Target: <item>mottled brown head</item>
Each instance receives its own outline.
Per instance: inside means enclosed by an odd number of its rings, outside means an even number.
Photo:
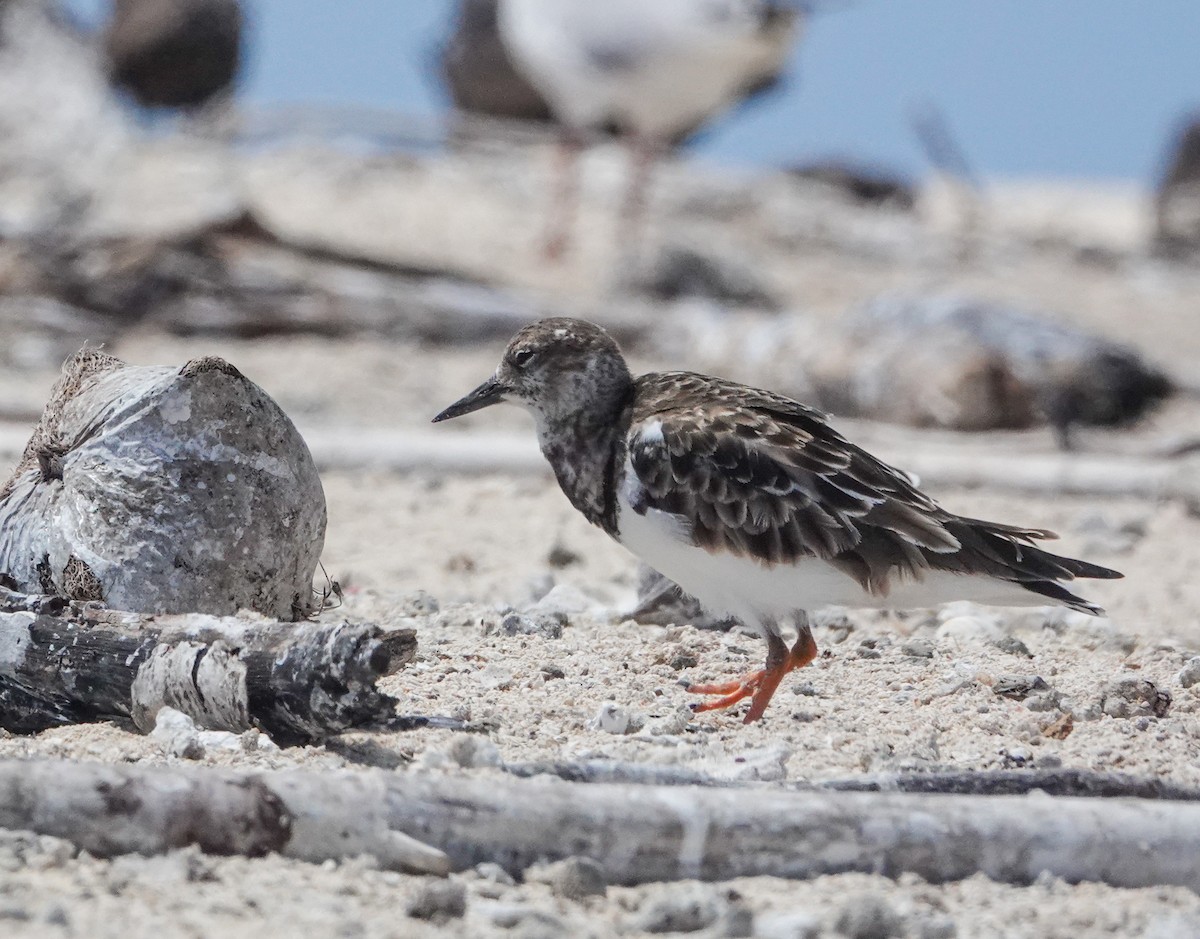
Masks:
[[[494,375],[473,391],[437,415],[434,422],[457,417],[503,401],[519,404],[530,410],[541,427],[565,423],[582,424],[610,420],[624,406],[632,386],[632,379],[617,344],[601,327],[586,321],[568,318],[547,318],[526,326],[511,340]]]

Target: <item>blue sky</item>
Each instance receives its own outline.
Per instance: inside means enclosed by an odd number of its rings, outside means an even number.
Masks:
[[[692,148],[702,158],[737,164],[779,165],[828,156],[850,156],[918,174],[926,168],[907,117],[920,102],[933,102],[941,109],[977,172],[992,176],[1040,175],[1126,178],[1149,182],[1158,171],[1167,138],[1183,114],[1200,107],[1200,0],[865,0],[814,18],[796,51],[787,87],[722,122]],[[263,105],[309,101],[364,105],[429,116],[442,113],[446,104],[429,65],[453,6],[451,0],[247,0],[255,30],[242,94],[248,102]],[[91,20],[107,8],[109,0],[69,0]]]

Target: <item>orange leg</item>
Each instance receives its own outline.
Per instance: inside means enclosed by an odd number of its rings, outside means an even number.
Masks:
[[[714,700],[692,705],[692,711],[699,712],[726,708],[747,697],[752,697],[751,706],[743,722],[747,725],[761,718],[780,683],[787,673],[808,664],[816,657],[817,648],[807,623],[801,621],[797,640],[790,651],[779,636],[773,633],[768,634],[768,655],[765,667],[731,682],[693,685],[687,689],[692,693],[721,695]]]

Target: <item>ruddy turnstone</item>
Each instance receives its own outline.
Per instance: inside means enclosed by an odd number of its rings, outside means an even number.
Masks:
[[[911,478],[843,438],[820,412],[781,395],[689,371],[652,373],[633,378],[617,345],[601,327],[580,320],[551,317],[525,327],[511,340],[493,377],[433,418],[437,423],[507,400],[532,412],[541,448],[568,499],[585,517],[714,612],[727,614],[757,628],[769,644],[765,667],[732,681],[691,686],[690,691],[717,696],[694,710],[722,709],[750,696],[746,724],[760,718],[785,673],[808,664],[818,652],[804,612],[829,605],[857,608],[925,608],[960,599],[1003,606],[1054,603],[1096,615],[1100,610],[1062,585],[1076,578],[1118,578],[1119,572],[1045,551],[1033,543],[1053,533],[954,515],[918,489]],[[780,619],[795,615],[799,634],[790,650],[781,636]]]
[[[797,31],[798,3],[781,0],[540,0],[499,0],[499,35],[515,68],[542,96],[565,131],[560,148],[558,175],[545,248],[547,256],[558,257],[567,246],[577,192],[576,158],[587,133],[611,125],[631,140],[634,165],[622,212],[628,244],[643,210],[648,175],[654,158],[680,136],[696,128],[781,71]]]

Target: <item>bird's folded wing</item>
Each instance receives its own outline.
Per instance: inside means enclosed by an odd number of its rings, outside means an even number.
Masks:
[[[863,548],[873,555],[882,538],[891,557],[925,568],[925,552],[944,553],[957,551],[961,545],[943,524],[954,517],[916,489],[906,476],[846,441],[816,412],[788,399],[730,384],[728,405],[713,401],[713,379],[707,379],[703,394],[688,395],[692,376],[673,372],[671,394],[656,396],[653,389],[642,388],[642,407],[636,408],[629,438],[629,457],[644,507],[681,516],[695,543],[709,550],[753,557],[767,563],[788,562],[807,556],[829,559]]]

